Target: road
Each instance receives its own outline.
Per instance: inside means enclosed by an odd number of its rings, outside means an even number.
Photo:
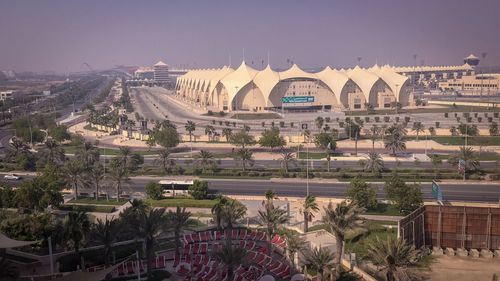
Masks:
[[[228,195],[262,196],[266,190],[271,189],[275,190],[281,197],[305,197],[307,193],[306,182],[303,180],[296,181],[286,180],[251,180],[207,179],[209,186],[211,192],[220,193]],[[500,198],[500,183],[485,183],[457,182],[455,183],[441,183],[440,185],[443,191],[444,199],[450,201],[483,202],[498,203]],[[322,183],[311,181],[309,183],[309,190],[310,194],[320,197],[326,197],[345,198],[349,182],[340,182]],[[134,193],[143,193],[145,185],[151,181],[159,181],[158,177],[135,177],[124,187],[125,192]],[[422,183],[421,187],[423,194],[425,200],[433,200],[430,183]],[[372,183],[371,185],[377,189],[377,195],[378,199],[385,199],[385,194],[383,190],[383,183]],[[23,181],[11,181],[7,184],[14,186],[18,185]],[[33,176],[23,176],[23,180],[32,178]],[[5,173],[0,173],[2,180]]]

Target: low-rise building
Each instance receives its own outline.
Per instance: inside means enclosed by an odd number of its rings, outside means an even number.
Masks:
[[[464,95],[496,95],[500,93],[500,74],[482,74],[478,75],[470,75],[455,79],[449,79],[443,82],[439,82],[439,88],[443,91],[455,91],[460,93]]]
[[[3,101],[10,99],[12,99],[14,94],[14,91],[4,91],[0,92],[0,100]]]

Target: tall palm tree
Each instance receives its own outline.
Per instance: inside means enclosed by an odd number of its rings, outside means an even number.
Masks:
[[[319,133],[324,124],[324,118],[320,116],[318,116],[315,120],[316,128],[317,126]]]
[[[100,242],[104,247],[104,251],[103,255],[105,263],[105,267],[108,267],[110,264],[110,258],[111,252],[113,245],[117,240],[120,233],[123,225],[120,220],[111,218],[109,221],[107,217],[104,221],[98,218],[96,223],[94,223],[92,229],[92,233],[94,240]]]
[[[155,159],[154,162],[157,165],[161,165],[161,166],[163,169],[165,174],[169,174],[170,173],[172,168],[175,164],[175,162],[174,160],[170,158],[170,150],[167,148],[166,148],[158,151],[158,158]]]
[[[231,240],[226,240],[226,244],[222,247],[221,251],[214,253],[215,258],[225,265],[226,269],[227,278],[224,280],[233,280],[234,272],[234,268],[242,264],[247,253],[245,249],[240,247],[234,246],[232,245]]]
[[[425,128],[425,126],[421,123],[423,122],[414,122],[413,125],[412,129],[415,133],[416,131],[416,141],[418,141],[419,135],[419,133],[424,132]]]
[[[63,162],[66,158],[64,151],[64,149],[60,146],[58,142],[51,138],[48,138],[45,142],[45,147],[44,152],[46,159],[47,163],[55,163],[59,164]]]
[[[69,212],[66,217],[63,223],[63,230],[64,236],[66,241],[71,242],[74,249],[76,255],[80,261],[82,270],[85,266],[81,260],[80,249],[86,237],[90,231],[91,224],[87,215],[84,211],[79,211],[77,212]]]
[[[414,265],[417,259],[418,252],[413,245],[407,244],[403,239],[394,237],[390,234],[387,238],[381,239],[377,236],[372,242],[368,244],[367,252],[367,256],[381,271],[385,271],[385,277],[387,281],[406,280],[410,280],[408,271],[407,270],[409,266]]]
[[[284,224],[289,222],[290,218],[288,215],[286,210],[279,208],[275,208],[273,204],[267,204],[264,206],[264,210],[258,210],[258,224],[264,227],[264,231],[265,231],[267,235],[268,249],[268,253],[271,254],[272,252],[272,245],[271,240],[280,226]]]
[[[295,162],[296,160],[293,153],[284,149],[281,150],[281,155],[280,164],[285,173],[288,173],[289,166],[290,164],[294,164],[297,162]]]
[[[343,253],[343,244],[345,239],[345,235],[347,231],[361,226],[364,220],[359,215],[364,212],[364,208],[359,208],[356,204],[352,203],[348,203],[345,201],[343,201],[334,208],[331,202],[325,210],[324,208],[325,213],[322,220],[327,226],[328,230],[335,236],[336,240],[337,253],[335,261],[336,274],[340,274],[340,260]]]
[[[241,150],[240,148],[234,156],[233,156],[235,160],[240,162],[243,171],[246,171],[247,166],[252,165],[253,165],[254,162],[253,157],[253,153],[249,149],[243,148]]]
[[[76,159],[72,159],[72,160],[66,162],[63,168],[65,179],[66,182],[73,188],[74,194],[74,199],[76,200],[78,196],[78,188],[80,184],[84,182],[83,175],[83,170],[82,163]]]
[[[78,159],[82,162],[85,169],[90,169],[91,166],[97,161],[99,161],[100,153],[97,147],[96,147],[90,142],[84,142],[82,146],[77,150],[75,154],[77,158]]]
[[[367,133],[366,133],[369,137],[372,143],[372,151],[374,151],[375,142],[379,139],[382,133],[382,128],[374,124],[368,131],[367,129]]]
[[[229,198],[220,194],[218,196],[217,194],[217,200],[216,204],[214,204],[211,210],[211,212],[213,216],[217,226],[217,229],[221,229],[223,225],[223,214],[224,208],[223,210],[224,205],[226,205]]]
[[[174,232],[175,252],[177,254],[179,254],[179,249],[181,241],[180,240],[180,236],[183,231],[190,228],[190,227],[194,226],[194,221],[190,219],[191,217],[191,213],[186,211],[186,208],[177,207],[175,212],[169,210],[168,214],[169,222]]]
[[[122,159],[118,158],[113,158],[109,166],[110,167],[109,172],[109,177],[116,187],[117,199],[118,202],[119,200],[123,185],[129,181],[130,180],[129,175],[129,171],[125,165],[124,167],[124,163]]]
[[[213,126],[209,125],[207,125],[205,129],[205,135],[207,135],[209,140],[209,141],[213,141],[213,140],[212,136],[213,137],[215,132],[215,128]]]
[[[18,155],[27,151],[28,147],[22,140],[16,137],[13,137],[11,143],[11,145],[14,149],[14,158],[18,156]]]
[[[226,138],[226,142],[229,142],[230,138],[232,135],[232,129],[230,128],[223,128],[222,132],[222,136]]]
[[[196,129],[196,125],[193,121],[189,120],[188,120],[185,126],[185,130],[188,132],[190,140],[190,143],[192,140],[193,133]]]
[[[238,221],[245,217],[247,210],[246,206],[244,205],[240,202],[234,199],[227,199],[226,204],[222,205],[222,221],[226,228],[231,229],[236,225]]]
[[[88,173],[88,176],[91,183],[94,186],[95,190],[95,199],[98,200],[99,192],[101,185],[105,178],[104,169],[103,165],[99,162],[95,162]]]
[[[278,197],[276,191],[271,189],[267,189],[265,193],[265,199],[266,200],[262,201],[262,206],[264,206],[268,205],[273,204],[274,200],[278,199]]]
[[[405,141],[406,133],[406,129],[400,125],[395,124],[390,127],[386,129],[385,138],[384,140],[385,148],[392,151],[392,154],[395,155],[397,151],[402,151],[406,150],[406,139]]]
[[[195,156],[195,165],[201,167],[204,174],[206,170],[211,169],[215,169],[216,167],[216,162],[213,154],[208,151],[204,150],[200,150],[199,154]]]
[[[335,261],[339,254],[334,254],[326,248],[319,247],[308,251],[305,255],[305,263],[308,267],[317,272],[320,281],[324,281],[328,280],[329,275],[334,275],[333,270],[335,266]]]
[[[311,131],[307,129],[305,129],[302,133],[302,135],[304,138],[303,142],[306,142],[306,139],[308,143],[310,140],[311,135]]]
[[[287,233],[286,245],[288,252],[289,256],[288,256],[293,267],[294,265],[295,267],[295,254],[299,252],[301,252],[305,249],[307,244],[306,243],[305,239],[300,236],[295,232],[289,232],[289,234]]]
[[[139,227],[139,234],[144,240],[146,250],[147,268],[147,278],[150,279],[151,277],[151,269],[153,258],[153,252],[155,247],[157,243],[157,239],[167,228],[168,220],[166,215],[165,217],[165,208],[150,209],[140,220]]]
[[[128,166],[129,168],[131,163],[132,152],[131,148],[123,146],[120,146],[119,149],[117,156],[114,158],[118,159],[119,163],[124,167],[128,169]]]
[[[379,174],[384,168],[384,162],[380,154],[375,152],[369,152],[367,157],[363,160],[360,160],[360,164],[362,164],[364,172],[370,172],[375,175],[375,174]]]
[[[319,207],[315,197],[311,195],[308,195],[305,199],[303,204],[302,207],[302,211],[304,218],[304,232],[308,232],[309,221],[310,223],[314,217],[314,212],[318,212],[319,211]]]

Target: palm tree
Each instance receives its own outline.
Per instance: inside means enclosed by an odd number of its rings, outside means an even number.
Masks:
[[[95,199],[98,200],[99,192],[100,187],[102,182],[105,178],[104,169],[103,165],[99,162],[95,162],[91,168],[88,174],[91,183],[94,185],[95,189]]]
[[[76,151],[75,156],[76,154],[77,160],[78,159],[82,162],[85,169],[90,169],[90,168],[95,162],[99,160],[100,154],[99,150],[90,142],[84,142],[80,149]]]
[[[271,240],[279,227],[284,224],[289,222],[289,217],[286,210],[279,208],[275,208],[273,204],[267,204],[264,206],[264,210],[258,210],[258,224],[264,227],[264,231],[265,231],[267,235],[268,249],[268,254],[272,254],[272,245]]]
[[[208,151],[204,150],[200,150],[199,154],[195,156],[195,164],[196,166],[200,166],[202,168],[202,172],[205,173],[206,170],[211,169],[213,169],[212,170],[216,168],[216,162],[214,158],[214,155]]]
[[[309,141],[311,136],[311,132],[307,129],[305,129],[302,133],[303,138],[304,136],[304,142],[306,142],[306,138],[308,143]]]
[[[252,166],[254,162],[253,158],[253,154],[249,149],[243,148],[241,150],[240,148],[234,156],[235,161],[239,161],[241,164],[243,172],[244,171],[246,171],[247,164],[248,165]]]
[[[448,163],[458,166],[461,159],[463,161],[461,165],[463,165],[463,167],[459,167],[466,173],[468,172],[477,170],[479,168],[480,164],[479,160],[477,156],[472,147],[460,147],[460,149],[458,153],[453,155],[448,159]]]
[[[217,230],[222,228],[223,218],[223,209],[224,205],[226,205],[229,198],[219,194],[217,197],[217,203],[212,206],[211,212],[213,216],[217,226]]]
[[[360,160],[360,163],[363,167],[363,171],[368,172],[370,172],[375,175],[375,174],[379,174],[384,168],[384,162],[380,154],[372,151],[373,152],[369,152],[369,153],[365,160]]]
[[[176,165],[174,160],[170,158],[170,150],[167,148],[166,148],[158,151],[158,158],[155,159],[154,162],[157,165],[161,165],[166,175],[170,173],[171,171],[172,166]]]
[[[212,138],[215,132],[215,128],[213,126],[209,125],[207,125],[205,129],[205,134],[206,136],[207,134],[209,142],[210,141],[214,141],[213,140]]]
[[[232,129],[228,128],[223,128],[222,132],[222,136],[226,138],[226,142],[229,142],[230,138],[232,135]]]
[[[118,160],[120,165],[127,169],[130,165],[130,159],[132,155],[132,151],[131,148],[123,146],[120,146],[119,149],[117,156],[114,158]]]
[[[234,268],[242,264],[247,253],[245,249],[240,247],[234,247],[231,242],[231,240],[226,240],[226,244],[222,247],[221,251],[214,253],[215,258],[225,265],[226,269],[227,278],[224,280],[233,280],[234,272]]]
[[[276,191],[271,189],[267,189],[265,193],[265,200],[262,201],[262,206],[267,206],[265,205],[273,204],[273,201],[277,199],[278,199],[278,197]]]
[[[94,239],[100,243],[104,246],[104,255],[103,255],[105,263],[105,267],[108,267],[110,264],[110,256],[113,245],[117,240],[120,233],[122,229],[122,223],[118,219],[114,219],[108,220],[107,217],[105,221],[98,218],[96,223],[93,224],[92,232]]]
[[[170,225],[171,225],[174,232],[175,252],[176,255],[179,254],[179,249],[181,241],[180,240],[180,236],[183,231],[190,228],[190,227],[194,226],[194,222],[190,219],[191,213],[186,211],[186,208],[177,207],[175,212],[169,210],[168,214],[169,220]]]
[[[280,164],[285,173],[288,173],[289,165],[291,164],[295,164],[296,159],[295,158],[293,153],[284,149],[281,150],[281,155]]]
[[[76,159],[73,159],[73,160],[66,162],[63,168],[65,179],[68,184],[73,188],[74,192],[74,199],[76,200],[78,197],[78,188],[80,184],[84,181],[83,176],[82,178],[83,168],[81,162]]]
[[[372,143],[372,151],[374,151],[375,142],[379,139],[382,132],[382,128],[376,125],[372,125],[368,131],[367,129],[367,133],[366,133],[369,137]]]
[[[386,149],[391,150],[393,155],[396,155],[397,150],[398,151],[402,151],[406,150],[406,139],[405,141],[406,133],[406,129],[400,125],[395,124],[390,127],[386,129],[384,144]]]
[[[129,173],[128,169],[124,165],[123,159],[117,158],[113,158],[109,166],[110,167],[109,172],[109,174],[110,178],[115,185],[116,186],[117,200],[118,201],[119,201],[122,188],[123,184],[129,181]]]
[[[315,120],[316,127],[318,128],[318,131],[320,131],[324,124],[324,118],[320,116],[318,116]]]
[[[152,209],[141,217],[139,225],[139,234],[144,240],[146,250],[147,268],[147,278],[150,279],[151,277],[151,268],[153,257],[153,252],[157,242],[157,238],[161,235],[166,228],[168,223],[167,216],[164,216],[165,212],[165,208],[158,208],[156,209]]]
[[[76,255],[80,261],[82,270],[84,269],[84,265],[80,255],[80,248],[84,242],[85,238],[90,231],[90,223],[89,219],[87,215],[84,211],[80,211],[76,212],[69,212],[66,217],[63,224],[63,233],[66,240],[71,242],[74,249]]]
[[[45,147],[46,145],[45,151],[46,161],[49,163],[63,163],[66,158],[64,151],[64,149],[60,146],[58,142],[51,138],[48,138],[45,142]]]
[[[335,260],[339,258],[336,257],[340,254],[334,254],[326,248],[319,247],[308,251],[305,255],[305,263],[308,267],[317,272],[320,281],[325,281],[330,279],[326,278],[330,275],[334,275],[333,269],[335,266]]]
[[[229,199],[222,207],[222,220],[225,225],[228,229],[232,229],[237,223],[240,220],[245,217],[247,209],[245,205],[244,205],[240,202],[234,199]]]
[[[318,212],[319,211],[319,207],[314,196],[310,195],[308,195],[305,199],[303,204],[302,207],[302,211],[304,218],[304,232],[308,232],[309,221],[310,223],[314,217],[314,212]]]
[[[419,133],[424,132],[425,128],[425,126],[420,122],[414,122],[413,125],[412,129],[415,133],[416,131],[416,141],[418,141]]]
[[[190,143],[192,140],[193,133],[196,129],[196,125],[193,121],[189,120],[188,120],[185,126],[185,130],[188,132],[190,140]]]
[[[290,261],[293,267],[294,265],[295,267],[295,255],[297,252],[301,252],[305,249],[306,245],[306,243],[305,239],[300,236],[295,232],[288,232],[287,235],[286,243]]]
[[[353,229],[362,225],[363,220],[359,215],[364,212],[364,208],[359,208],[356,204],[352,203],[348,203],[345,201],[343,201],[334,208],[331,202],[328,207],[324,209],[325,213],[322,220],[327,226],[328,230],[336,237],[336,241],[337,253],[335,262],[336,270],[336,274],[340,274],[340,260],[343,253],[343,246],[345,235],[347,231]]]
[[[381,271],[385,271],[385,277],[387,281],[406,280],[411,280],[408,276],[407,268],[410,266],[415,264],[418,252],[415,247],[406,243],[403,239],[394,237],[390,234],[387,238],[381,239],[377,236],[372,242],[368,244],[367,252],[367,256]]]

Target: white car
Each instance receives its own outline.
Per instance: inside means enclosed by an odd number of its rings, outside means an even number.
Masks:
[[[21,179],[21,177],[15,174],[8,174],[4,176],[4,179],[9,180],[17,180]]]

